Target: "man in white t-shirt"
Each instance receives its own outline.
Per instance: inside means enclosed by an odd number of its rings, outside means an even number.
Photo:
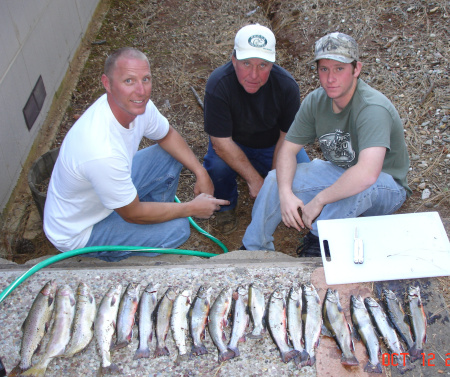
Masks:
[[[211,179],[181,136],[160,113],[150,99],[152,80],[149,62],[145,54],[133,48],[126,47],[113,52],[106,60],[102,82],[107,92],[91,106],[73,126],[64,139],[50,181],[44,213],[44,231],[51,242],[62,252],[85,247],[113,245],[176,248],[186,241],[190,234],[188,217],[208,218],[223,205],[228,205],[229,201],[213,198],[214,188]],[[195,199],[186,203],[174,203],[180,173],[183,165],[196,175],[196,183],[194,189]],[[117,261],[136,254],[126,251],[107,251],[90,254],[104,260]],[[157,142],[157,144],[138,151],[139,143],[144,136]]]

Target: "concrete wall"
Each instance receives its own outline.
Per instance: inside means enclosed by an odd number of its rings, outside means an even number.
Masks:
[[[100,0],[0,0],[0,213],[4,209],[21,173],[22,167],[46,117],[55,93],[58,89],[72,59],[91,20],[93,14]],[[47,93],[41,110],[31,129],[27,127],[23,113],[24,108],[31,93],[41,75]]]

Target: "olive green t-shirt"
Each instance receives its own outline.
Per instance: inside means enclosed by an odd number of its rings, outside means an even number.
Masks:
[[[327,95],[323,88],[316,89],[305,98],[286,136],[286,140],[297,144],[304,145],[318,140],[325,159],[343,168],[349,168],[357,163],[359,152],[365,148],[376,147],[383,147],[387,149],[382,171],[392,176],[394,180],[405,188],[408,196],[412,193],[408,186],[406,176],[410,166],[408,153],[404,137],[404,132],[402,122],[397,111],[391,102],[380,92],[372,88],[359,78],[356,89],[350,103],[339,113],[334,113],[332,109],[332,101]]]

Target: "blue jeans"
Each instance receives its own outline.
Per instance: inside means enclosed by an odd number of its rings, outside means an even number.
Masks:
[[[94,226],[86,247],[107,245],[136,246],[164,248],[176,248],[185,242],[190,237],[189,218],[180,218],[157,224],[136,224],[128,223],[115,211]],[[151,202],[173,202],[177,188],[182,165],[173,158],[158,145],[154,145],[137,152],[133,159],[132,166],[132,180],[137,190],[140,201]],[[108,261],[118,261],[134,255],[155,256],[159,253],[132,252],[128,251],[105,251],[85,255]]]
[[[231,201],[229,206],[221,206],[220,212],[230,210],[236,207],[238,199],[237,179],[237,173],[223,160],[217,155],[212,145],[211,140],[209,143],[207,153],[204,158],[204,166],[211,178],[215,188],[214,197]],[[247,147],[237,143],[236,144],[240,147],[254,167],[262,177],[266,177],[270,170],[272,170],[272,165],[275,146],[267,148],[259,149]],[[297,163],[310,161],[303,147],[297,156]]]
[[[382,172],[375,183],[370,187],[358,194],[324,206],[321,213],[312,225],[312,233],[318,237],[317,220],[354,218],[361,216],[369,216],[388,215],[393,213],[402,205],[406,198],[406,190],[400,185],[388,174]],[[274,250],[273,234],[281,220],[280,203],[275,169],[267,176],[253,207],[252,219],[243,238],[243,244],[247,250]],[[326,161],[315,160],[307,164],[298,164],[293,183],[293,193],[306,204],[310,201],[320,192],[331,185],[342,175],[345,170]]]

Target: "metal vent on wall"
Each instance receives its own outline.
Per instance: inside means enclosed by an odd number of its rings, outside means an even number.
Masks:
[[[23,107],[23,112],[26,124],[29,130],[31,129],[39,114],[43,106],[46,96],[46,92],[42,77],[43,76],[39,76],[39,78],[30,95],[24,108]]]

